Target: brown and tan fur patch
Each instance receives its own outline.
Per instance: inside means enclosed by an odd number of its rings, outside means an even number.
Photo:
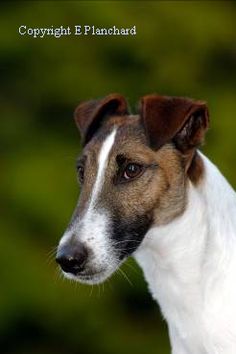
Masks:
[[[98,156],[102,143],[111,130],[114,125],[118,128],[114,146],[110,155],[105,177],[105,181],[100,196],[99,205],[116,213],[122,213],[122,217],[128,220],[133,218],[133,215],[139,216],[148,215],[157,224],[164,224],[182,213],[185,207],[185,199],[186,177],[182,165],[182,161],[180,153],[176,150],[172,144],[167,144],[155,152],[147,146],[147,141],[138,116],[120,117],[117,116],[110,119],[100,130],[91,142],[85,147],[84,152],[86,158],[85,181],[80,199],[80,206],[78,211],[80,214],[87,205],[96,177]],[[115,184],[115,179],[118,172],[116,157],[121,154],[126,160],[148,166],[157,166],[147,168],[141,177],[136,180],[130,182],[119,184]]]

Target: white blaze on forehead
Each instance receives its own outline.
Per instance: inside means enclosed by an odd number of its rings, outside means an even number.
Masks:
[[[65,233],[61,240],[60,245],[68,242],[73,234],[78,235],[81,242],[86,242],[93,249],[93,253],[101,260],[106,252],[108,239],[105,236],[107,232],[109,221],[108,211],[102,210],[95,210],[94,206],[97,198],[101,190],[105,180],[106,167],[107,167],[109,160],[109,155],[114,143],[117,130],[116,127],[107,137],[103,143],[100,150],[98,158],[98,168],[96,178],[91,194],[89,205],[85,214],[81,220],[76,219],[71,229]]]
[[[116,133],[117,129],[114,129],[108,136],[103,143],[99,154],[98,161],[98,170],[96,179],[91,196],[89,208],[93,207],[95,201],[101,189],[104,182],[104,180],[106,169],[109,159],[109,154],[111,150],[115,140]]]
[[[102,189],[105,180],[105,176],[106,170],[109,160],[109,155],[114,143],[116,134],[116,129],[114,129],[107,137],[103,143],[100,150],[97,163],[98,167],[96,179],[92,190],[89,205],[85,214],[80,223],[75,226],[75,233],[79,232],[78,233],[81,242],[85,242],[92,249],[96,259],[102,260],[102,259],[107,257],[108,242],[109,242],[108,238],[106,237],[108,228],[109,220],[108,211],[102,210],[96,210],[94,207],[98,196]],[[94,260],[95,263],[99,261]]]

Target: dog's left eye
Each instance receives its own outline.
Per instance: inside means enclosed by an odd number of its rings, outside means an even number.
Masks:
[[[124,171],[123,172],[123,179],[128,180],[138,177],[143,171],[143,166],[140,165],[135,163],[129,163],[126,167]]]
[[[84,167],[80,165],[76,167],[78,168],[77,169],[79,181],[81,184],[84,182]]]

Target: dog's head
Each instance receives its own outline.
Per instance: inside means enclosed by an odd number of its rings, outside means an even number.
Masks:
[[[169,223],[184,212],[186,204],[186,195],[189,182],[196,184],[202,179],[203,167],[196,149],[201,143],[208,125],[208,111],[205,103],[184,98],[151,95],[141,98],[139,115],[129,115],[126,100],[118,94],[112,94],[100,100],[82,103],[75,111],[75,121],[80,131],[83,143],[83,151],[77,162],[77,173],[81,188],[80,198],[68,227],[58,246],[57,260],[66,276],[89,284],[101,282],[111,275],[128,256],[134,253],[151,227]]]

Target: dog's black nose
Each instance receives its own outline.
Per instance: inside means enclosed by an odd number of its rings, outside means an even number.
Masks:
[[[69,273],[71,273],[75,275],[82,271],[84,268],[85,263],[88,255],[87,249],[85,248],[83,244],[78,242],[76,245],[70,245],[64,246],[60,249],[59,250],[56,257],[56,261],[60,266],[64,272]]]

